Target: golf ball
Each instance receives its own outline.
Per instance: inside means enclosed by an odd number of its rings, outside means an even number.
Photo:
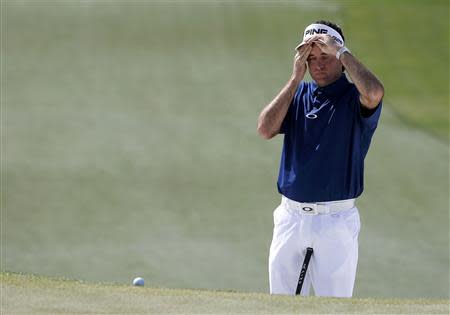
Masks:
[[[144,286],[144,279],[140,277],[138,277],[133,280],[133,285],[136,286]]]

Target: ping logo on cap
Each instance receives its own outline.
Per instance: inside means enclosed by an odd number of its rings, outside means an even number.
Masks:
[[[317,29],[311,28],[313,29],[307,29],[305,32],[304,36],[310,35],[311,37],[311,35],[320,34],[327,34],[328,32],[328,30],[324,29]]]
[[[341,35],[334,29],[326,25],[322,24],[312,24],[308,26],[307,26],[304,32],[303,41],[303,42],[310,37],[319,34],[324,34],[329,35],[336,41],[338,45],[343,46],[344,46],[344,41]]]

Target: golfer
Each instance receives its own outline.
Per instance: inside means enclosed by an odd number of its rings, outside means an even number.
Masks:
[[[270,139],[279,134],[284,134],[284,139],[277,186],[281,195],[281,204],[274,210],[274,228],[269,257],[270,294],[295,295],[306,248],[313,247],[313,252],[300,294],[308,296],[311,286],[317,296],[352,297],[357,267],[360,218],[354,200],[363,193],[364,160],[380,116],[384,91],[383,84],[350,51],[345,45],[344,36],[339,26],[328,21],[318,21],[306,27],[302,42],[297,46],[292,75],[280,92],[260,113],[257,130],[263,138]],[[312,82],[305,82],[304,77],[307,69],[312,77]],[[345,70],[352,82],[346,78]]]

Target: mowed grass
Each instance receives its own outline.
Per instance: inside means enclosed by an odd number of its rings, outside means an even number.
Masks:
[[[109,284],[57,279],[28,275],[9,273],[1,273],[2,287],[3,292],[1,306],[2,314],[144,314],[301,314],[437,314],[448,314],[449,308],[449,300],[428,299],[345,299],[309,297],[271,296],[267,294],[224,291],[187,290],[145,287],[134,287],[130,285]]]
[[[446,121],[448,88],[439,86],[446,80],[445,73],[435,67],[431,76],[423,56],[442,61],[442,67],[448,69],[448,58],[439,47],[442,41],[430,41],[428,27],[441,29],[445,19],[434,18],[448,11],[448,3],[438,1],[422,2],[397,1],[376,5],[372,2],[292,5],[229,4],[138,2],[40,2],[9,2],[3,9],[3,163],[2,176],[3,184],[2,233],[3,269],[93,281],[129,283],[135,276],[142,276],[154,286],[181,288],[226,289],[264,292],[268,290],[267,259],[272,231],[272,211],[280,200],[275,184],[282,138],[267,142],[258,137],[255,130],[258,112],[279,90],[290,75],[294,47],[305,25],[318,18],[329,18],[343,24],[351,50],[386,83],[386,95],[382,119],[366,161],[366,193],[358,202],[361,213],[360,261],[355,291],[357,297],[449,298],[448,145],[425,127],[414,128],[402,118],[423,110],[418,86],[425,86],[423,97],[442,109],[427,117],[436,123]],[[422,33],[416,33],[418,42],[426,42],[426,53],[403,31],[404,36],[384,35],[383,20],[393,29],[414,24],[410,11],[427,26]],[[400,101],[412,107],[402,111]]]
[[[383,82],[386,88],[385,99],[401,118],[403,122],[420,129],[425,130],[447,142],[449,134],[449,78],[448,74],[449,64],[449,1],[434,0],[425,2],[419,0],[405,1],[369,1],[360,6],[354,2],[348,2],[352,9],[343,8],[343,24],[348,30],[349,47],[356,46],[355,53],[368,62]]]

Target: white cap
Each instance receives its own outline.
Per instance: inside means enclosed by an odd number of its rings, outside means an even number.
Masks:
[[[303,41],[295,48],[296,50],[300,48],[305,42],[305,40],[315,35],[322,34],[326,34],[331,36],[336,42],[340,47],[344,46],[344,41],[341,35],[334,29],[326,25],[322,24],[312,24],[308,26],[305,29],[303,37]]]

